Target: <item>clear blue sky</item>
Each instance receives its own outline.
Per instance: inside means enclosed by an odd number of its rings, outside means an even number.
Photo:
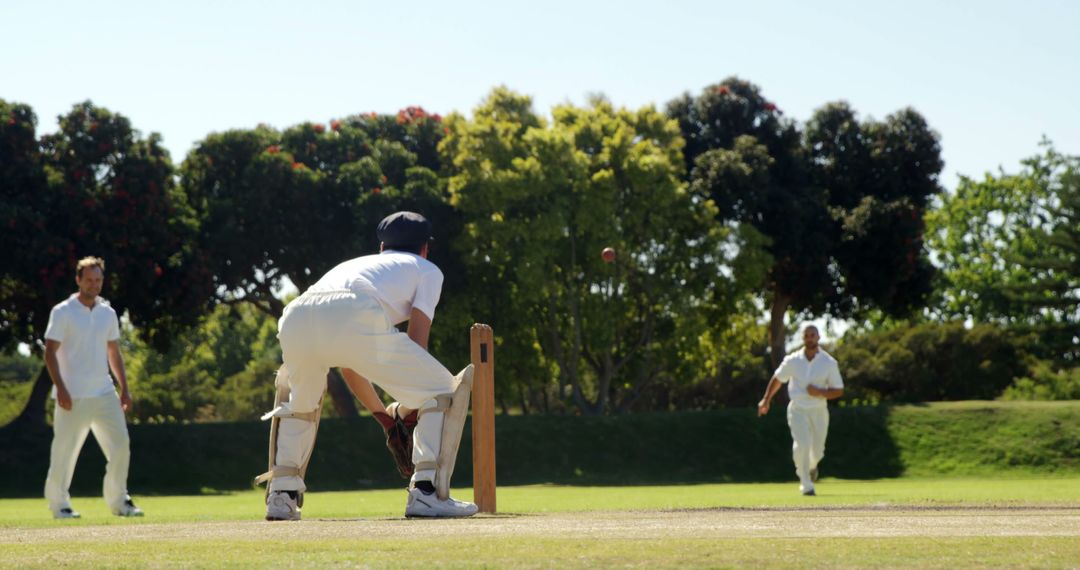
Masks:
[[[280,128],[307,120],[324,122],[360,111],[392,112],[414,103],[435,112],[468,111],[499,83],[530,95],[541,112],[562,101],[582,103],[589,92],[602,92],[620,106],[662,105],[675,96],[735,74],[754,82],[791,117],[804,121],[816,106],[846,98],[863,116],[880,117],[909,104],[924,114],[942,138],[946,168],[942,183],[952,189],[957,173],[977,175],[1034,154],[1044,133],[1063,151],[1080,155],[1080,2],[1042,0],[929,2],[785,1],[763,2],[403,2],[147,1],[37,1],[0,3],[0,98],[31,104],[39,116],[39,132],[56,130],[55,117],[85,98],[129,116],[139,130],[160,132],[176,163],[207,133],[264,122]]]

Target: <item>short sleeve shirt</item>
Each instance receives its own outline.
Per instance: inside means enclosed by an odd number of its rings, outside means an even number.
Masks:
[[[358,293],[362,292],[373,294],[383,307],[391,323],[397,324],[408,320],[412,309],[417,309],[433,320],[436,307],[439,301],[444,277],[440,269],[428,260],[416,254],[391,250],[377,254],[364,256],[345,261],[332,269],[311,287],[309,291],[322,291],[348,289]]]
[[[120,340],[118,317],[114,309],[104,299],[97,297],[93,309],[82,304],[78,299],[78,294],[74,294],[66,300],[53,307],[44,336],[46,340],[52,340],[60,343],[57,355],[60,375],[73,399],[90,398],[106,395],[115,390],[112,379],[108,374],[107,342]],[[55,386],[53,392],[55,398]]]
[[[839,372],[838,363],[831,355],[820,349],[812,360],[807,359],[804,350],[801,349],[788,355],[773,374],[779,381],[787,384],[789,396],[792,405],[805,408],[814,407],[826,407],[826,399],[809,395],[807,390],[808,386],[813,385],[823,389],[844,388],[843,380]]]

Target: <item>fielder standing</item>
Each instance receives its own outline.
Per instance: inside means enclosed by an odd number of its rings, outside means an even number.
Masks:
[[[427,352],[428,336],[443,282],[443,273],[427,259],[432,226],[422,215],[401,211],[384,218],[377,227],[381,253],[355,258],[339,264],[285,308],[278,327],[284,363],[277,377],[278,405],[263,419],[271,419],[270,470],[255,480],[268,481],[266,520],[300,520],[305,488],[304,474],[313,449],[328,369],[338,366],[377,384],[401,404],[395,415],[406,417],[418,409],[411,459],[415,467],[409,486],[405,516],[448,517],[471,516],[477,512],[477,505],[448,498],[448,475],[452,470],[463,416],[453,404],[462,393],[458,388],[471,384],[471,366],[456,377]],[[408,320],[408,334],[399,332],[394,325]]]
[[[772,400],[782,383],[788,384],[789,404],[787,410],[787,419],[793,439],[793,459],[800,482],[800,491],[803,495],[812,496],[816,494],[814,485],[818,474],[817,466],[824,456],[829,420],[827,400],[839,398],[843,393],[843,383],[836,360],[819,347],[820,336],[817,327],[810,325],[803,330],[804,347],[786,356],[772,377],[758,406],[758,415],[762,416],[768,412]]]
[[[104,260],[94,257],[88,257],[79,261],[76,268],[77,293],[53,307],[45,334],[45,362],[54,385],[53,394],[56,402],[49,469],[45,486],[45,495],[55,518],[64,519],[81,517],[71,506],[69,490],[77,458],[89,432],[93,431],[107,461],[103,487],[104,499],[114,515],[126,517],[142,516],[144,512],[133,504],[126,487],[130,458],[129,439],[124,413],[132,404],[119,345],[119,326],[116,312],[100,296],[104,279]],[[108,372],[110,367],[120,389],[119,397]]]

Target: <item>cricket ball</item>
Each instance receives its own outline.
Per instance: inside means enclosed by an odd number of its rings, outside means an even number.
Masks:
[[[616,253],[614,249],[610,247],[605,247],[601,253],[602,258],[604,262],[610,263],[614,261],[616,256]]]

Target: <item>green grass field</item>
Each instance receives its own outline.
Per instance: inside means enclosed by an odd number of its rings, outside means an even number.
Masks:
[[[308,493],[302,523],[262,523],[261,491],[221,495],[136,497],[148,516],[137,520],[110,517],[99,497],[81,497],[72,502],[84,517],[76,521],[53,521],[42,498],[0,500],[0,565],[7,567],[51,567],[270,566],[613,567],[697,566],[712,567],[1075,567],[1080,559],[1080,478],[1059,477],[1031,479],[898,479],[867,481],[823,479],[816,498],[798,496],[796,484],[717,484],[634,487],[527,486],[499,488],[499,514],[465,520],[411,521],[401,518],[405,496],[402,490]],[[471,492],[463,488],[454,494],[469,499]]]

